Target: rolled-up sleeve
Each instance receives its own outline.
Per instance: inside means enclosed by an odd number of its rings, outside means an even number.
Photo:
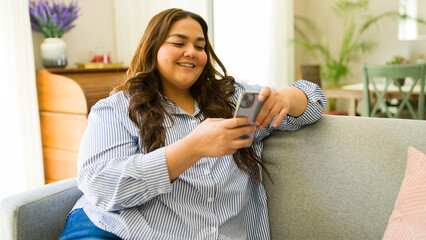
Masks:
[[[291,86],[296,87],[303,91],[307,97],[308,101],[307,107],[304,112],[301,116],[295,117],[288,115],[278,127],[277,125],[277,129],[291,131],[297,130],[306,125],[311,124],[317,121],[321,118],[325,105],[327,101],[321,89],[318,85],[308,81],[300,80],[290,85]]]
[[[79,154],[78,165],[78,185],[90,203],[99,208],[106,211],[113,211],[140,205],[162,193],[170,192],[172,188],[167,167],[164,147],[146,154],[141,152],[139,144],[138,132],[132,122],[122,113],[110,101],[102,100],[95,105],[92,109],[88,119],[88,125],[82,140]],[[127,106],[122,106],[124,112]]]
[[[290,86],[296,87],[303,91],[308,99],[308,103],[306,108],[304,112],[301,116],[295,117],[288,115],[282,121],[276,128],[272,127],[272,123],[276,120],[277,116],[270,122],[266,128],[258,131],[257,138],[256,140],[259,141],[270,134],[274,130],[290,131],[294,131],[299,129],[306,125],[311,124],[317,121],[321,118],[325,105],[327,101],[321,89],[318,85],[308,81],[304,80],[300,80],[291,84]],[[245,83],[237,83],[237,88],[241,88],[240,92],[245,90],[252,91],[260,91],[263,87],[259,85],[249,85]]]

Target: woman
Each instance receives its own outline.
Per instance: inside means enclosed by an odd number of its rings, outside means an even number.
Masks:
[[[266,87],[261,89],[236,82],[226,74],[226,70],[215,54],[209,42],[206,22],[196,14],[178,9],[169,9],[158,14],[151,19],[132,60],[128,73],[130,78],[109,97],[98,102],[91,110],[86,131],[82,141],[79,156],[78,186],[84,194],[70,214],[61,239],[83,238],[93,236],[109,239],[269,239],[269,230],[265,190],[261,182],[264,161],[260,158],[263,146],[261,140],[276,128],[282,130],[296,130],[319,119],[326,101],[318,86],[305,81],[298,81],[291,86],[276,91]],[[247,118],[231,118],[239,94],[245,90],[260,90],[259,100],[265,102],[255,122],[257,126],[252,126]],[[252,140],[237,138],[256,131],[253,147],[243,148]]]

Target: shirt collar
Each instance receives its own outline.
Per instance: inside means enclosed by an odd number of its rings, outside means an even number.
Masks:
[[[180,107],[170,100],[164,95],[160,93],[159,94],[160,96],[163,101],[163,106],[166,111],[171,114],[176,115],[189,115],[187,112],[180,108]],[[194,108],[194,113],[192,116],[194,117],[198,115],[200,111],[197,101],[195,101]]]

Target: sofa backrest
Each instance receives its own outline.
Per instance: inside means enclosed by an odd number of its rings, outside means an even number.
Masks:
[[[381,239],[383,235],[394,206],[405,173],[408,146],[412,146],[418,150],[426,153],[426,121],[414,120],[335,116],[326,115],[316,123],[294,132],[284,132],[276,131],[264,141],[265,145],[263,157],[276,165],[267,165],[272,177],[273,184],[266,176],[264,182],[267,192],[272,239]]]

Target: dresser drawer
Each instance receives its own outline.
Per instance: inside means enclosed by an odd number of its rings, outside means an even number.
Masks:
[[[42,141],[43,146],[53,148],[71,151],[78,151],[80,146],[80,142],[86,128],[87,124],[87,118],[85,115],[69,114],[52,113],[46,112],[40,112],[40,118]]]
[[[77,177],[77,163],[76,161],[78,157],[78,152],[56,149],[47,147],[43,147],[44,164],[45,180],[46,183],[49,183],[70,178]]]

